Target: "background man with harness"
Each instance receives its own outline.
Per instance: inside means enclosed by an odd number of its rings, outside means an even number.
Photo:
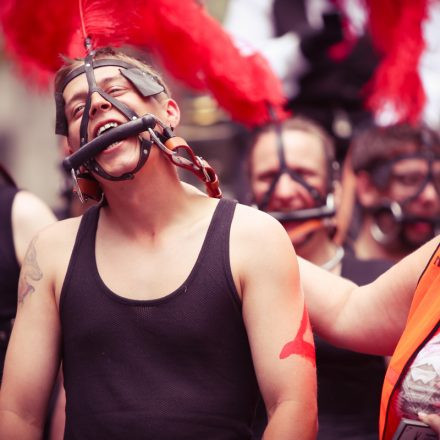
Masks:
[[[402,260],[369,285],[357,288],[351,283],[320,269],[300,258],[301,278],[314,331],[338,346],[367,353],[391,356],[384,383],[381,401],[379,435],[380,440],[392,440],[403,419],[420,420],[430,424],[440,439],[439,387],[440,353],[440,243],[437,236]],[[433,438],[433,431],[431,437],[413,436],[408,438]]]
[[[356,189],[358,203],[361,209],[360,225],[353,229],[356,253],[362,258],[387,258],[397,261],[440,232],[440,139],[435,131],[425,126],[414,126],[406,124],[398,124],[385,127],[373,127],[360,134],[353,142],[351,158],[353,169],[356,175]]]
[[[248,162],[250,182],[254,201],[260,209],[268,212],[280,221],[288,233],[297,254],[329,271],[345,277],[361,285],[372,281],[389,267],[390,263],[380,260],[360,261],[349,247],[336,245],[332,239],[335,229],[334,219],[340,196],[340,185],[338,173],[338,165],[335,161],[335,149],[331,138],[320,126],[307,118],[296,116],[285,121],[263,127],[256,133],[252,143]],[[315,343],[317,359],[319,440],[354,439],[377,439],[377,421],[379,413],[380,394],[385,373],[385,363],[383,357],[366,355],[336,348],[315,334]],[[363,399],[358,401],[361,394]]]

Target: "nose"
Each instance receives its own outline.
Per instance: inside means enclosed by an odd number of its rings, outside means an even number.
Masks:
[[[89,116],[91,117],[95,116],[98,111],[106,111],[110,109],[111,107],[111,103],[103,98],[98,92],[94,92],[92,95],[91,99],[91,103],[89,112]]]
[[[293,179],[288,173],[283,173],[280,177],[277,183],[272,199],[280,205],[284,207],[288,207],[291,209],[299,209],[301,204],[308,203],[309,198],[307,190],[299,183]]]
[[[279,178],[275,188],[275,195],[279,198],[290,198],[294,195],[295,189],[294,181],[293,180],[287,173],[283,173]]]
[[[435,204],[439,205],[440,203],[440,196],[434,186],[433,182],[429,181],[425,186],[419,196],[419,199],[425,204],[435,205]]]

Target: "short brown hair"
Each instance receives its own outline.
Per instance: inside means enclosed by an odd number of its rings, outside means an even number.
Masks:
[[[102,47],[104,48],[97,49],[93,58],[96,59],[117,59],[129,63],[147,73],[160,85],[164,88],[164,92],[160,92],[159,96],[163,93],[169,98],[171,94],[166,84],[159,73],[152,68],[151,66],[140,59],[129,55],[121,51],[117,51],[110,47]],[[61,87],[64,82],[64,79],[76,68],[84,63],[84,58],[73,58],[63,57],[64,64],[56,73],[54,81],[55,92],[62,92]]]
[[[370,170],[379,164],[390,160],[403,154],[408,154],[430,149],[440,155],[440,139],[437,133],[433,130],[425,125],[413,125],[405,123],[399,123],[384,127],[378,126],[373,126],[359,133],[353,140],[351,147],[351,161],[353,169],[356,173],[362,170]]]
[[[289,130],[295,130],[311,134],[317,137],[321,142],[326,158],[326,162],[333,162],[335,159],[335,146],[333,140],[326,130],[317,123],[312,120],[302,116],[295,116],[279,122],[282,131]],[[277,126],[276,121],[262,126],[261,126],[254,130],[252,138],[252,144],[251,149],[260,135],[271,131],[275,131]]]

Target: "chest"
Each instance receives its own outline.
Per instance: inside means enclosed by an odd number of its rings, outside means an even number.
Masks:
[[[97,233],[94,256],[98,274],[105,286],[117,295],[128,298],[146,300],[160,298],[178,289],[190,275],[196,265],[203,248],[208,225],[204,224],[183,232],[172,234],[158,238],[154,241],[130,239],[123,239],[119,237],[110,239]]]

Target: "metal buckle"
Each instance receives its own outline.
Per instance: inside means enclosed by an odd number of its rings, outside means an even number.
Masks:
[[[72,167],[71,171],[71,175],[73,180],[74,186],[74,190],[76,193],[79,199],[82,204],[85,204],[86,201],[82,193],[81,189],[77,180],[76,174],[74,169]]]
[[[205,182],[208,183],[212,181],[211,178],[207,172],[206,169],[205,165],[203,163],[203,158],[200,156],[195,156],[197,162],[196,164],[202,171],[205,177]]]
[[[169,149],[164,145],[160,139],[156,134],[153,129],[149,128],[148,127],[148,131],[153,142],[165,153],[171,156],[176,155],[176,152],[173,151]]]

